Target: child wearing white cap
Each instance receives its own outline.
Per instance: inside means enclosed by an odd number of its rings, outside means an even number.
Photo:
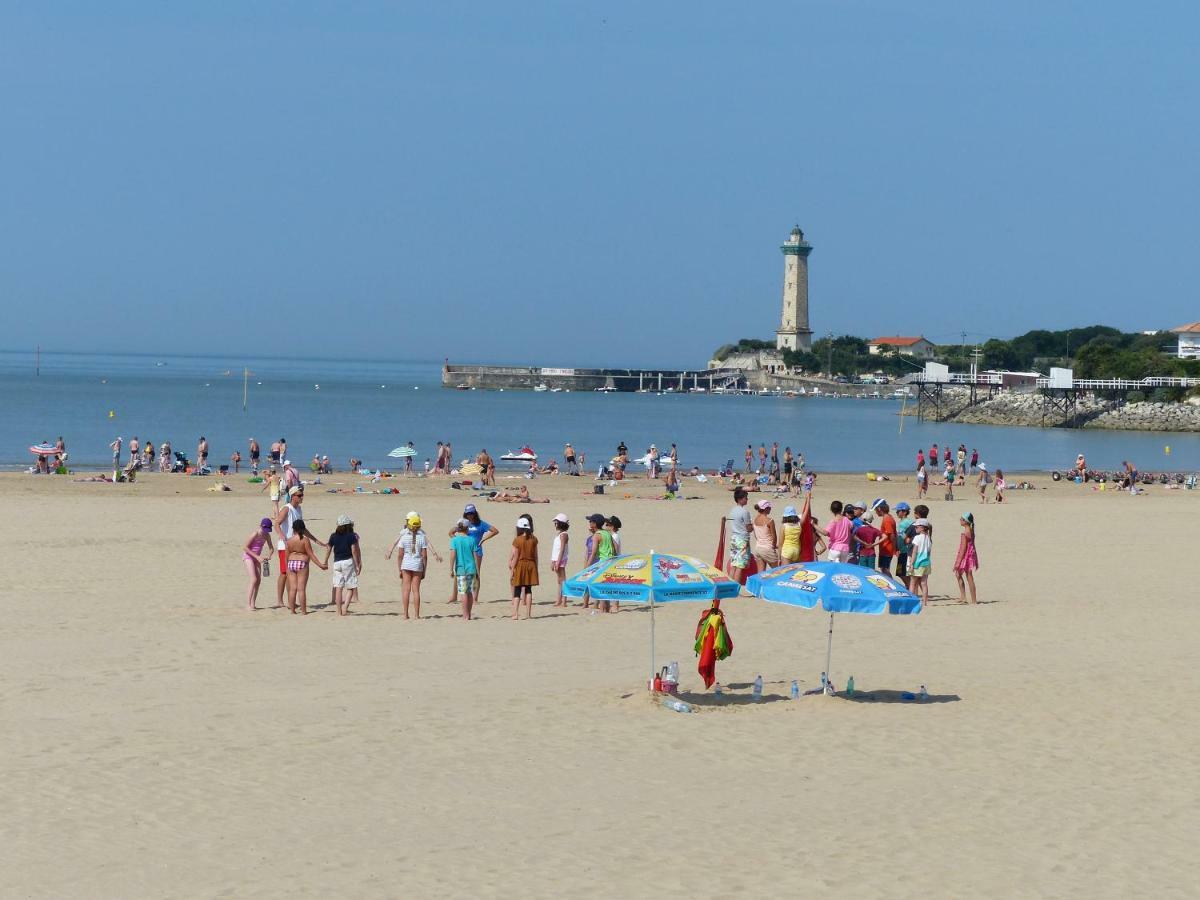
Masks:
[[[563,594],[563,585],[565,581],[565,574],[569,556],[569,519],[566,514],[559,512],[553,519],[555,531],[551,554],[551,568],[557,579],[558,594],[554,606],[564,608],[567,604]]]
[[[332,576],[333,598],[339,616],[348,615],[350,603],[358,597],[358,577],[362,569],[361,552],[358,537],[354,530],[354,524],[350,516],[343,514],[337,518],[335,531],[329,536],[326,562],[331,552],[333,556]]]
[[[522,515],[516,522],[516,535],[513,541],[509,559],[510,581],[512,588],[512,619],[517,620],[523,605],[526,619],[532,618],[532,587],[539,585],[537,552],[538,546],[537,538],[533,534],[533,524],[530,516]]]

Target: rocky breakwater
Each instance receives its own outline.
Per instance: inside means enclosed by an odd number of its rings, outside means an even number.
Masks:
[[[1103,412],[1085,423],[1084,427],[1093,428],[1178,432],[1200,432],[1200,405],[1189,403],[1136,402]]]
[[[1180,403],[1148,402],[1130,402],[1119,406],[1111,400],[1089,397],[1080,397],[1072,416],[1068,417],[1060,410],[1049,404],[1044,405],[1041,393],[1007,392],[971,406],[967,391],[947,390],[943,396],[941,412],[943,421],[971,424],[1036,427],[1044,426],[1068,426],[1098,429],[1179,432],[1200,432],[1200,401],[1196,398]],[[906,412],[914,415],[916,410],[911,407]]]

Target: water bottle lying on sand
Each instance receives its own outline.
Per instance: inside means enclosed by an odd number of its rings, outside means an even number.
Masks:
[[[693,707],[684,701],[667,696],[661,701],[661,705],[668,709],[682,713],[694,713]]]

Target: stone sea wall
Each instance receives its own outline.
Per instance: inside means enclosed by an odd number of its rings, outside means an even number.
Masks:
[[[1193,403],[1130,402],[1119,406],[1107,399],[1080,398],[1073,423],[1075,427],[1117,430],[1133,430],[1179,432],[1200,432],[1200,405]],[[1043,397],[1037,393],[1007,392],[973,406],[968,405],[968,394],[966,390],[948,389],[943,393],[942,420],[960,423],[1036,427],[1043,426]],[[1064,415],[1052,406],[1045,408],[1044,424],[1048,427],[1067,425]],[[905,412],[910,415],[916,415],[916,407],[914,403]]]

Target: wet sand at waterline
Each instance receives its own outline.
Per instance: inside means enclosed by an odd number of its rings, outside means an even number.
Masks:
[[[339,474],[308,490],[304,516],[322,539],[346,511],[364,541],[363,599],[350,619],[333,614],[325,572],[313,572],[310,617],[245,608],[241,544],[271,505],[244,476],[230,479],[231,493],[208,492],[217,479],[146,475],[135,486],[71,482],[67,477],[0,476],[0,530],[11,568],[2,596],[0,808],[4,809],[0,857],[5,897],[491,896],[1195,896],[1194,841],[1199,836],[1195,636],[1200,624],[1187,544],[1200,493],[1151,488],[1146,496],[1113,495],[1039,478],[1040,491],[1012,491],[1004,506],[934,500],[934,594],[941,598],[917,617],[837,616],[832,675],[840,689],[848,675],[882,700],[786,699],[791,679],[813,688],[824,665],[828,616],[744,599],[725,603],[736,652],[717,667],[725,702],[689,716],[666,711],[647,698],[649,615],[641,608],[599,617],[554,608],[548,558],[554,512],[570,514],[574,562],[581,562],[587,512],[620,515],[625,549],[687,552],[710,560],[730,494],[718,484],[686,485],[701,500],[658,502],[620,496],[651,492],[641,479],[594,498],[588,479],[540,478],[529,487],[551,505],[478,504],[501,534],[487,545],[480,622],[459,621],[441,565],[425,581],[424,621],[401,621],[396,563],[382,560],[408,509],[419,509],[438,550],[468,496],[440,480],[393,480],[404,496],[325,494],[359,481]],[[534,621],[510,622],[506,560],[516,517],[532,513],[543,549]],[[657,610],[657,660],[679,660],[685,696],[700,691],[691,644],[701,605],[679,604]],[[978,517],[980,606],[958,606],[951,570],[962,510]],[[821,476],[814,496],[822,523],[831,499],[913,499],[913,483]],[[888,701],[924,682],[933,698],[925,704]],[[766,699],[750,703],[750,681],[763,674]],[[258,603],[274,603],[272,578]]]

